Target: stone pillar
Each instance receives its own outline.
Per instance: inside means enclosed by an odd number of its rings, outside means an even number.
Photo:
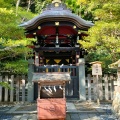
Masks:
[[[80,58],[79,61],[79,99],[82,101],[86,100],[86,91],[85,78],[85,62],[84,58]]]
[[[27,101],[29,102],[33,102],[34,100],[34,85],[32,81],[33,74],[34,70],[34,63],[33,65],[34,61],[33,59],[29,59],[28,62],[29,66],[28,67],[28,92]]]

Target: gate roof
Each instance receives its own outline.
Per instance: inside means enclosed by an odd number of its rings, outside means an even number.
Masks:
[[[46,7],[41,14],[28,21],[21,24],[20,25],[20,26],[25,27],[26,30],[30,30],[34,29],[44,22],[48,22],[49,20],[49,22],[56,21],[66,21],[71,22],[75,25],[78,26],[76,27],[82,30],[89,30],[87,29],[94,25],[91,21],[87,21],[83,19],[79,16],[72,13],[71,10],[67,9],[66,5],[60,2],[56,1],[57,2],[54,2],[50,4]]]
[[[33,73],[33,76],[32,81],[34,82],[47,83],[51,83],[49,82],[53,83],[62,82],[66,82],[71,80],[70,73],[66,72],[50,72],[46,73]]]

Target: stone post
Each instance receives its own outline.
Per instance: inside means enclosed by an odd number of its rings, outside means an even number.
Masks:
[[[29,59],[28,62],[29,66],[28,67],[28,92],[27,101],[29,102],[33,102],[34,100],[34,85],[32,81],[33,74],[34,70],[34,63],[33,65],[34,61],[33,59]]]
[[[80,58],[79,61],[79,99],[82,101],[86,100],[86,91],[85,78],[85,62],[84,58]]]

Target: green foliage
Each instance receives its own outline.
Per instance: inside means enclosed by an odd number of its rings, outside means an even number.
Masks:
[[[10,74],[12,73],[13,74],[27,74],[28,70],[28,62],[29,61],[25,60],[17,59],[19,60],[11,61],[7,61],[3,62],[4,69],[0,71],[3,72],[1,71],[5,72],[5,71]]]
[[[29,39],[29,40],[25,38],[24,31],[23,29],[18,26],[20,23],[26,20],[33,18],[35,14],[29,13],[31,12],[26,12],[24,9],[20,8],[19,8],[17,16],[16,15],[16,11],[14,5],[12,8],[13,2],[12,4],[9,0],[5,6],[5,1],[2,1],[3,3],[0,8],[0,28],[1,26],[0,35],[0,72],[3,73],[16,74],[27,74],[27,70],[28,66],[27,60],[29,56],[28,53],[32,51],[27,46],[34,40]],[[8,3],[11,7],[9,7],[7,5]]]
[[[98,9],[94,12],[95,16],[96,16],[100,19],[107,22],[111,22],[116,21],[114,22],[118,21],[119,18],[120,20],[119,10],[120,12],[120,4],[107,3],[103,5],[102,8],[103,9]]]
[[[5,47],[2,49],[0,49],[3,52],[0,52],[0,56],[1,64],[0,70],[1,72],[5,72],[5,71],[9,72],[10,75],[12,73],[17,74],[27,74],[27,72],[28,64],[27,59],[30,57],[28,53],[31,52],[31,51],[32,50],[27,47],[25,47],[31,43],[30,41],[32,40],[24,39],[22,40],[9,40],[5,41],[2,45]]]
[[[4,8],[5,7],[9,8],[13,5],[10,4],[10,0],[6,1],[8,0],[0,0],[0,8],[3,7]]]
[[[8,83],[4,82],[0,82],[0,86],[10,89],[12,89]]]
[[[87,10],[88,6],[88,1],[86,0],[66,0],[65,2],[68,8],[70,8],[72,11],[73,12],[78,15],[84,19],[88,20],[92,20],[93,18],[91,11]]]
[[[41,13],[42,11],[46,6],[48,4],[52,2],[52,0],[35,0],[35,12],[37,13]]]
[[[83,48],[84,48],[88,51],[88,55],[86,56],[85,56],[87,63],[92,62],[98,60],[103,62],[103,69],[105,73],[109,72],[109,74],[112,70],[108,69],[108,65],[118,60],[120,55],[120,21],[119,23],[120,17],[120,5],[119,0],[64,0],[64,1],[68,8],[72,9],[72,11],[76,14],[80,16],[84,19],[93,21],[95,24],[95,26],[89,29],[88,34],[90,36],[83,38],[83,39],[79,41]],[[26,46],[32,44],[30,43],[34,40],[29,39],[29,40],[25,38],[24,34],[24,30],[18,26],[21,22],[27,21],[37,15],[27,11],[28,7],[28,3],[27,0],[20,1],[20,5],[19,3],[18,8],[16,11],[16,6],[17,0],[0,0],[0,28],[1,26],[0,35],[0,72],[5,71],[10,73],[10,74],[14,73],[15,74],[27,74],[27,70],[28,66],[27,60],[29,57],[28,53],[32,51],[27,47]],[[48,3],[51,3],[52,0],[31,0],[31,4],[30,9],[29,11],[33,11],[36,13],[41,13],[41,11],[45,8]]]
[[[108,65],[116,61],[120,58],[120,22],[119,23],[120,16],[119,12],[120,10],[120,6],[119,1],[115,0],[116,1],[111,0],[107,1],[102,1],[102,0],[100,1],[95,1],[90,3],[88,9],[92,11],[93,14],[95,19],[93,20],[96,21],[97,19],[97,22],[95,22],[95,26],[89,29],[88,34],[90,35],[87,37],[85,37],[83,41],[81,40],[79,41],[81,45],[82,43],[83,48],[87,49],[88,53],[87,57],[86,55],[86,60],[89,62],[98,61],[102,61],[103,69],[104,73],[106,73],[115,72],[108,68]],[[115,3],[117,4],[112,4]]]

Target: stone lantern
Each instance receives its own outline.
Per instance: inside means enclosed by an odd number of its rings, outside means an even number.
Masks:
[[[109,68],[116,69],[117,69],[117,86],[119,86],[120,88],[120,59],[114,63],[110,64],[109,67]]]
[[[118,114],[119,118],[120,116],[120,109],[119,111],[120,105],[120,59],[114,63],[110,64],[109,67],[110,68],[117,69],[117,84],[113,84],[115,85],[114,88],[114,96],[112,104],[113,110],[114,112]]]
[[[120,60],[118,66],[117,70],[117,74],[118,80],[117,78],[118,83],[117,83],[119,87],[120,85]]]

